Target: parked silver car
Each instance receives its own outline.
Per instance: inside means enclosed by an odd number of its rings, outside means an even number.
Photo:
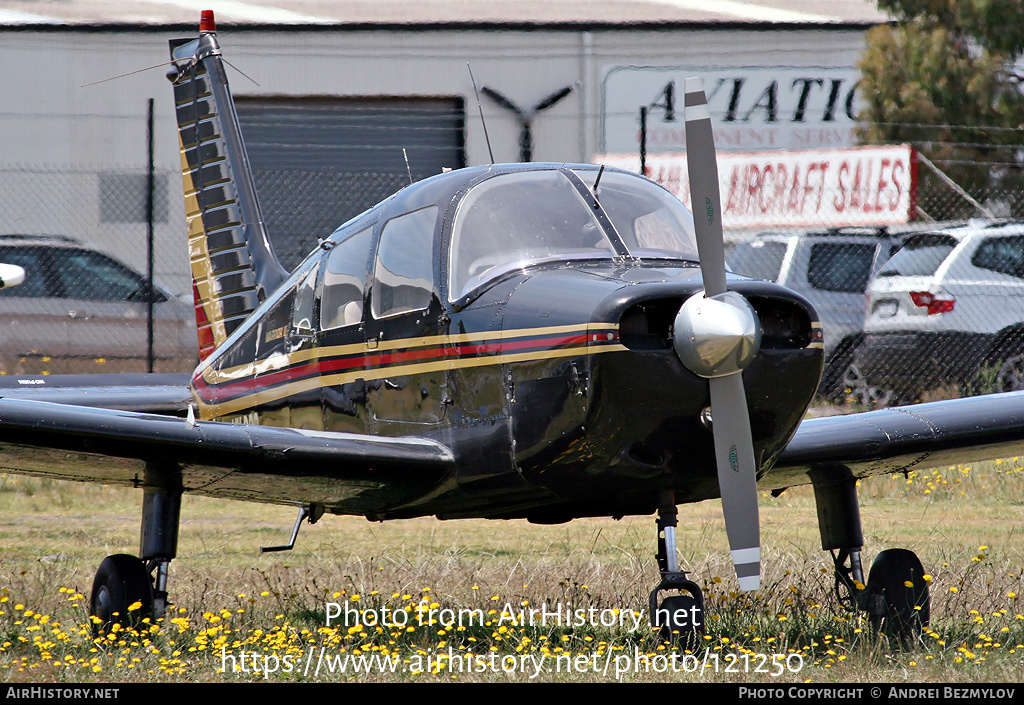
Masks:
[[[57,236],[4,235],[0,237],[0,262],[20,266],[26,272],[24,281],[17,286],[0,290],[0,322],[4,334],[0,341],[0,374],[25,374],[147,371],[147,296],[149,289],[144,276],[106,255],[68,238]],[[154,350],[156,371],[178,372],[191,370],[199,359],[193,303],[155,286],[154,291]]]
[[[885,228],[862,228],[858,227],[797,234],[763,233],[736,245],[727,259],[727,266],[735,273],[779,283],[805,296],[817,309],[823,326],[826,366],[819,392],[828,395],[839,393],[867,405],[876,404],[875,391],[867,385],[855,364],[853,354],[862,339],[865,306],[864,291],[871,277],[900,247],[900,238]]]

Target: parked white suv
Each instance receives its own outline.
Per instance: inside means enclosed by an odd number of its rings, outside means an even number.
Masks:
[[[903,249],[879,271],[868,287],[864,342],[857,353],[856,363],[872,384],[892,389],[905,396],[914,396],[915,392],[952,382],[982,391],[1004,391],[1024,389],[1024,223],[998,223],[973,221],[966,226],[916,234],[905,238]]]
[[[826,364],[819,392],[826,395],[838,391],[857,398],[860,403],[869,404],[874,400],[874,393],[863,381],[853,363],[853,352],[861,341],[864,316],[864,292],[870,278],[899,248],[901,239],[884,228],[862,228],[858,227],[797,234],[764,233],[736,245],[727,257],[727,266],[735,273],[779,283],[803,295],[815,306],[823,326]]]

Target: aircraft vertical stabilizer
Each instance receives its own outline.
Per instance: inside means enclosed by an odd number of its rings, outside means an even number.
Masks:
[[[211,11],[203,11],[199,38],[170,40],[172,66],[167,75],[173,83],[182,164],[189,247],[201,360],[219,346],[287,276],[269,242],[224,68]]]

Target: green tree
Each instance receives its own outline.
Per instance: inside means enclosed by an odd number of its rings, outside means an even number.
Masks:
[[[1024,4],[1019,0],[878,0],[879,7],[894,16],[898,22],[873,28],[867,35],[867,47],[860,64],[863,80],[859,94],[864,104],[859,131],[863,143],[910,143],[980,201],[989,198],[1007,201],[1006,194],[1015,194],[1010,203],[1016,212],[1024,202],[1022,164],[1024,147],[1024,96],[1014,62],[1024,51]],[[929,172],[921,169],[921,187],[924,192],[934,185]]]

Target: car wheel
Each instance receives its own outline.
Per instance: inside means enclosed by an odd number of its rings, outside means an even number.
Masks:
[[[892,390],[870,385],[866,378],[855,363],[851,361],[843,372],[841,389],[845,394],[845,400],[849,403],[872,409],[886,407],[897,403],[897,394]]]
[[[840,350],[832,355],[826,363],[819,388],[819,394],[842,403],[845,399],[844,375],[849,367],[853,362],[853,347],[840,345]]]
[[[1016,353],[1006,356],[999,365],[995,380],[996,392],[1002,392],[1024,390],[1024,353]]]

